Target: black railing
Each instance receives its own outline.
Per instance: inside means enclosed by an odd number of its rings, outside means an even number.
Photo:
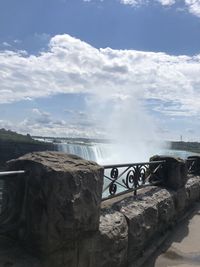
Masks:
[[[188,174],[193,174],[200,175],[200,158],[195,156],[190,156],[192,157],[188,157],[186,161],[188,172]]]
[[[24,170],[21,170],[17,171],[8,171],[0,172],[0,179],[2,179],[2,177],[8,176],[12,176],[18,174],[23,174],[26,172]]]
[[[104,183],[103,196],[103,200],[107,199],[127,193],[133,191],[135,197],[138,189],[148,186],[152,185],[156,185],[162,182],[162,177],[160,176],[161,170],[164,167],[165,161],[153,161],[151,162],[136,163],[132,163],[113,165],[104,165]]]
[[[135,196],[137,195],[137,190],[149,186],[162,184],[163,180],[163,175],[166,162],[164,159],[160,161],[155,161],[139,163],[133,163],[109,165],[104,165],[104,179],[103,200],[104,200],[130,192]],[[23,206],[26,201],[27,189],[27,180],[24,176],[25,172],[24,170],[19,170],[17,171],[8,171],[0,172],[0,233],[16,227],[16,225],[20,223],[20,219],[22,216],[23,210]],[[186,162],[188,174],[200,175],[200,157],[188,157]]]

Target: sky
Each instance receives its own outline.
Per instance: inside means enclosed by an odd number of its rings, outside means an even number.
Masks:
[[[181,136],[186,141],[200,141],[200,0],[17,0],[0,0],[0,127],[34,135],[76,137],[111,137],[117,131],[123,132],[138,133],[134,138],[141,134],[150,138],[168,140],[180,140]]]

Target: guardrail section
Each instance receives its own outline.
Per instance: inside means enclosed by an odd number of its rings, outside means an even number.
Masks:
[[[156,185],[162,182],[162,179],[160,175],[162,169],[165,163],[164,159],[163,161],[157,161],[138,163],[133,163],[110,165],[104,165],[104,183],[103,196],[103,200],[124,194],[125,193],[133,191],[135,197],[137,194],[137,189],[143,188],[147,186]]]

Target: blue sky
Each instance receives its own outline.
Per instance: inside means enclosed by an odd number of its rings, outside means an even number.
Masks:
[[[185,140],[200,140],[199,134],[200,128],[199,116],[200,104],[200,0],[93,0],[89,1],[79,0],[1,0],[0,6],[0,126],[24,133],[28,132],[35,135],[109,137],[120,129],[137,132],[136,137],[141,135],[148,138],[179,139],[181,134]],[[130,128],[130,124],[135,124],[135,129]]]
[[[41,50],[45,49],[50,38],[55,35],[66,33],[87,42],[96,48],[105,47],[110,47],[114,49],[132,49],[146,51],[159,51],[177,55],[184,54],[192,55],[199,52],[200,35],[199,34],[200,21],[197,17],[185,10],[178,10],[186,7],[182,4],[176,4],[163,6],[157,1],[150,1],[150,4],[144,4],[140,6],[123,5],[119,0],[109,0],[105,1],[95,0],[88,1],[78,0],[50,0],[32,1],[20,0],[18,1],[8,0],[0,2],[0,16],[1,34],[0,39],[1,43],[6,42],[13,44],[15,48],[24,49],[32,53],[36,53]]]

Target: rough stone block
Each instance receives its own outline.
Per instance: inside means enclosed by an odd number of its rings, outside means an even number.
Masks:
[[[41,267],[78,267],[78,245],[75,241],[73,245],[72,243],[67,246],[52,253],[47,256],[49,257],[43,257],[42,261],[42,265]],[[40,266],[33,266],[35,267],[39,267]],[[85,266],[83,265],[83,267],[87,267]]]
[[[119,212],[112,212],[114,213],[102,215],[100,218],[100,224],[99,231],[93,236],[89,238],[84,239],[80,245],[79,263],[78,267],[123,267],[127,267],[127,260],[128,238],[128,226],[125,217]]]
[[[173,196],[174,194],[174,202],[175,208],[177,215],[178,215],[184,212],[184,211],[187,206],[187,193],[185,187],[184,187],[182,188],[181,188],[175,192],[174,192]]]
[[[166,162],[165,163],[161,172],[160,173],[161,178],[163,183],[165,186],[174,190],[178,190],[180,188],[184,187],[187,181],[187,166],[184,160],[178,158],[167,156],[157,156],[157,155],[150,158],[150,161],[158,161],[163,160]]]
[[[27,172],[25,176],[26,184],[26,207],[24,217],[24,228],[20,231],[25,234],[21,237],[26,243],[31,245],[35,250],[41,253],[49,253],[65,246],[79,238],[86,233],[97,231],[99,226],[100,208],[103,180],[103,168],[93,162],[86,161],[74,155],[67,155],[63,153],[55,152],[38,152],[28,154],[16,160],[8,162],[9,170],[23,169]]]
[[[158,211],[156,206],[144,201],[139,202],[141,203],[133,202],[133,203],[126,206],[122,206],[120,210],[123,213],[127,220],[129,228],[128,229],[128,259],[129,261],[133,261],[138,255],[140,255],[143,250],[148,243],[154,233],[155,233],[158,221]]]
[[[161,189],[153,195],[153,199],[157,202],[158,214],[158,230],[163,231],[170,226],[173,222],[175,215],[175,210],[173,197],[171,193],[165,189]]]
[[[191,178],[189,179],[186,185],[187,198],[188,202],[189,205],[194,202],[199,200],[200,198],[200,178],[199,176],[195,176],[197,177]]]

